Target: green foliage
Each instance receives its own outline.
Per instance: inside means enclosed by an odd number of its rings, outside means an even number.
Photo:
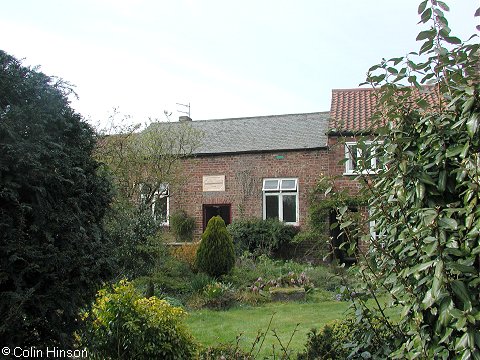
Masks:
[[[380,287],[389,292],[393,300],[392,306],[398,306],[402,312],[399,326],[395,331],[399,342],[390,356],[394,358],[439,359],[480,359],[480,273],[480,213],[479,209],[480,191],[480,130],[478,126],[480,115],[480,93],[478,68],[480,44],[465,44],[453,36],[443,13],[449,8],[441,1],[422,1],[419,7],[421,23],[430,24],[430,28],[420,33],[417,39],[423,42],[419,53],[410,53],[408,57],[385,60],[370,69],[368,82],[378,88],[377,97],[379,105],[376,142],[382,141],[384,153],[381,158],[384,167],[376,177],[365,183],[365,190],[370,196],[371,220],[375,220],[377,236],[371,239],[365,262],[361,264],[360,271],[365,279],[367,293],[374,294]],[[356,302],[360,322],[368,311],[367,305],[360,296]],[[391,323],[378,301],[377,312],[387,326]],[[401,85],[407,80],[411,87]],[[431,85],[423,89],[420,84]]]
[[[258,306],[262,304],[264,304],[270,301],[270,295],[267,293],[253,292],[250,290],[237,290],[235,294],[235,296],[236,302],[240,304],[240,306],[246,306],[244,305],[253,306]]]
[[[357,275],[349,270],[351,269],[346,270],[341,267],[337,267],[330,265],[319,265],[317,266],[312,266],[305,269],[306,274],[315,287],[327,291],[333,291],[337,289],[342,286],[353,286],[357,283],[358,279]]]
[[[367,198],[362,194],[352,194],[346,189],[338,189],[335,184],[336,177],[320,176],[310,195],[309,218],[309,224],[316,233],[321,234],[328,234],[329,220],[329,216],[332,211],[334,212],[343,207],[352,208],[356,208],[367,205]]]
[[[348,359],[349,351],[342,346],[349,340],[350,328],[353,324],[353,321],[349,320],[333,320],[325,325],[323,329],[319,332],[315,329],[313,329],[307,334],[308,338],[307,342],[305,346],[305,351],[297,356],[297,360],[323,359],[327,360],[344,359]]]
[[[198,357],[199,360],[221,360],[225,359],[236,360],[253,360],[254,356],[244,351],[236,345],[228,343],[229,344],[221,344],[208,347],[201,350]]]
[[[193,239],[193,232],[195,228],[195,219],[187,214],[185,211],[179,211],[170,215],[170,226],[174,234],[177,241],[184,242],[191,242]]]
[[[312,258],[316,260],[324,261],[328,258],[331,253],[331,245],[330,238],[327,227],[323,228],[323,232],[318,232],[320,226],[315,226],[315,230],[310,223],[305,229],[296,234],[292,240],[292,244],[298,245],[302,245],[303,248],[307,248],[304,254],[305,258]]]
[[[215,299],[220,297],[224,294],[232,291],[232,287],[231,284],[225,284],[220,282],[214,281],[205,286],[203,290],[203,294],[209,299]]]
[[[308,291],[313,290],[313,284],[308,277],[305,272],[297,274],[292,271],[286,274],[276,278],[270,279],[265,279],[260,277],[248,288],[253,292],[267,291],[276,288],[301,287]]]
[[[153,281],[156,290],[159,294],[182,295],[191,291],[193,280],[196,276],[192,271],[188,264],[171,256],[166,256],[159,261],[150,275],[143,280],[146,281]]]
[[[213,277],[218,277],[222,275],[230,273],[235,264],[235,254],[231,235],[227,231],[224,221],[220,216],[215,216],[210,219],[206,229],[202,236],[202,240],[197,252],[196,265],[199,270],[204,272]]]
[[[305,347],[305,351],[299,354],[297,360],[320,359],[330,360],[341,359],[385,359],[392,350],[387,346],[393,342],[393,336],[391,332],[385,328],[382,322],[377,319],[370,319],[367,321],[358,323],[353,317],[348,317],[343,320],[334,320],[328,323],[319,331],[312,329],[307,335],[308,339]],[[373,332],[374,336],[370,336]]]
[[[109,246],[104,237],[101,222],[111,198],[109,181],[97,174],[98,165],[91,156],[95,143],[94,131],[69,105],[68,97],[71,93],[69,85],[57,78],[47,76],[37,70],[22,66],[21,62],[0,50],[0,277],[0,336],[3,346],[39,347],[58,346],[65,349],[71,348],[72,334],[76,327],[78,311],[93,299],[98,283],[109,278],[111,274]]]
[[[182,322],[186,314],[181,308],[173,307],[166,301],[155,297],[143,298],[135,289],[132,283],[122,281],[109,289],[103,289],[99,291],[95,302],[91,310],[83,315],[86,325],[82,338],[82,346],[86,346],[90,357],[98,359],[193,359],[195,354],[195,344],[191,336]]]
[[[188,303],[190,307],[195,309],[206,308],[217,310],[225,310],[231,307],[235,302],[235,293],[233,288],[231,284],[218,282],[216,281],[212,281],[206,285],[201,291],[193,294]]]
[[[262,255],[260,254],[270,255],[282,245],[290,243],[294,237],[299,231],[297,227],[291,225],[287,225],[275,219],[250,219],[248,220],[240,220],[232,222],[227,228],[233,239],[237,255],[241,255],[244,251],[248,251],[256,255]]]
[[[343,263],[346,256],[351,257],[355,257],[357,243],[354,239],[358,240],[364,229],[367,228],[361,218],[359,209],[367,204],[367,196],[362,193],[351,194],[349,190],[336,186],[336,177],[321,176],[318,180],[310,195],[309,216],[309,224],[310,230],[304,235],[306,239],[297,236],[296,241],[307,240],[309,236],[313,237],[317,236],[319,242],[316,248],[325,260],[327,256]],[[333,215],[337,218],[340,214],[343,220],[340,227],[337,221],[331,222],[330,216]],[[353,241],[345,241],[348,238]]]
[[[193,275],[190,282],[190,290],[193,292],[199,292],[202,290],[209,284],[213,281],[213,279],[205,273],[200,272]]]
[[[105,217],[105,227],[106,233],[111,243],[116,245],[111,250],[116,265],[115,274],[116,278],[126,278],[133,279],[142,276],[150,275],[154,270],[157,263],[161,261],[167,256],[165,247],[162,242],[160,236],[161,225],[153,219],[149,211],[143,211],[127,202],[121,202],[115,201]]]
[[[182,244],[178,246],[177,245],[173,246],[170,250],[171,255],[177,259],[186,263],[189,265],[191,269],[195,271],[195,267],[196,255],[200,242],[196,242],[194,243]]]
[[[303,273],[312,285],[317,289],[328,291],[332,291],[346,285],[353,286],[358,276],[349,270],[349,274],[343,274],[344,269],[331,266],[321,265],[315,266],[307,264],[303,264],[293,261],[273,260],[263,255],[256,258],[245,255],[237,259],[237,263],[231,274],[222,277],[222,281],[230,282],[238,289],[251,289],[254,284],[260,278],[262,284],[271,280],[277,281],[277,279],[289,279],[289,273],[299,274]]]

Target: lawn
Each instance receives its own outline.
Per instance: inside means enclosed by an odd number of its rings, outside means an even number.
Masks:
[[[346,302],[325,301],[327,302],[285,303],[270,303],[256,307],[236,307],[226,311],[203,310],[191,311],[187,320],[188,327],[197,340],[206,346],[222,343],[235,343],[237,336],[241,334],[240,346],[245,350],[250,350],[258,333],[266,331],[273,314],[273,319],[262,348],[259,354],[261,358],[272,354],[272,345],[276,349],[280,349],[279,341],[275,338],[272,330],[276,330],[281,342],[286,346],[297,324],[299,325],[289,347],[293,354],[302,351],[306,342],[308,332],[312,327],[321,328],[330,320],[343,318],[350,303]],[[258,352],[258,344],[253,354]]]

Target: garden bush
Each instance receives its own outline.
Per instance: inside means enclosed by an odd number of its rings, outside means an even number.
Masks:
[[[353,317],[349,316],[342,320],[335,320],[330,322],[320,331],[313,329],[307,334],[308,338],[304,353],[298,354],[298,360],[321,359],[383,359],[387,358],[393,347],[395,341],[395,337],[392,331],[381,319],[370,314],[366,314],[365,318],[359,322]]]
[[[156,295],[163,295],[167,294],[175,296],[189,292],[190,288],[191,280],[195,275],[188,264],[171,256],[166,256],[155,268],[155,269],[150,276],[136,280],[137,283],[144,281],[153,281],[155,287]]]
[[[290,243],[294,237],[299,231],[297,227],[285,224],[275,219],[269,219],[265,220],[259,219],[246,219],[232,222],[228,227],[228,231],[232,235],[235,247],[236,254],[241,255],[244,251],[248,251],[256,255],[262,255],[260,254],[270,255],[282,245]]]
[[[305,249],[302,255],[305,258],[310,259],[314,259],[318,262],[327,262],[332,252],[330,241],[330,237],[326,229],[322,233],[317,230],[306,229],[308,230],[301,231],[294,236],[291,242],[293,244],[301,247]]]
[[[115,277],[133,279],[140,276],[147,276],[152,272],[157,262],[166,255],[166,250],[161,240],[160,235],[161,224],[154,219],[149,211],[142,210],[125,201],[118,200],[114,202],[106,215],[104,222],[106,234],[111,243],[116,245],[112,248],[112,257],[115,263]]]
[[[183,244],[179,246],[172,247],[170,252],[173,257],[188,264],[192,270],[196,270],[195,266],[196,256],[200,242],[188,244]]]
[[[70,105],[73,86],[59,78],[47,76],[36,67],[24,67],[21,61],[0,50],[0,295],[0,342],[3,347],[15,348],[56,347],[67,349],[72,347],[72,333],[76,328],[78,311],[92,301],[99,283],[111,279],[111,249],[115,247],[104,236],[102,219],[112,197],[111,187],[108,180],[100,171],[100,164],[92,159],[95,140],[94,131]]]
[[[230,273],[235,264],[235,254],[231,235],[227,231],[224,220],[219,216],[214,216],[208,222],[206,230],[202,236],[202,240],[197,252],[196,265],[199,270],[204,272],[213,277],[218,277],[222,275]]]
[[[193,239],[193,232],[195,228],[195,219],[187,214],[185,211],[179,211],[170,215],[170,226],[175,236],[175,239],[180,242],[191,242]]]
[[[411,51],[408,56],[385,59],[369,69],[366,83],[376,88],[375,97],[379,102],[373,118],[377,137],[357,138],[357,145],[367,161],[375,156],[375,144],[381,144],[380,160],[381,166],[375,176],[366,178],[365,161],[358,161],[361,189],[368,197],[369,215],[366,224],[374,222],[375,236],[366,235],[362,239],[368,248],[357,252],[365,261],[359,262],[365,293],[374,294],[380,289],[389,293],[392,300],[386,308],[402,312],[396,330],[396,346],[383,358],[404,359],[480,359],[480,279],[479,275],[480,233],[479,189],[480,169],[480,80],[479,65],[480,45],[476,35],[464,42],[452,34],[444,14],[450,9],[443,1],[423,0],[417,8],[423,28],[416,38],[422,43],[418,53]],[[364,315],[375,311],[387,324],[391,321],[386,310],[376,301],[366,302],[361,295],[354,298],[358,322],[363,320]],[[343,217],[347,207],[339,208],[337,218],[341,229],[349,228],[351,221]],[[357,239],[348,235],[350,248],[355,249]],[[375,335],[367,327],[363,334]],[[480,15],[478,8],[474,16]]]
[[[103,289],[99,291],[95,302],[91,310],[84,314],[85,330],[82,337],[82,345],[87,347],[90,358],[103,359],[194,359],[196,348],[194,340],[187,330],[182,321],[186,314],[181,308],[171,306],[168,302],[154,297],[144,298],[136,291],[132,283],[122,281],[109,289]]]
[[[320,332],[313,328],[307,335],[308,337],[304,352],[299,354],[297,358],[299,360],[306,360],[323,359],[328,360],[343,359],[347,359],[350,351],[342,346],[349,340],[351,326],[355,323],[350,319],[346,320],[334,320],[326,324]]]
[[[311,266],[307,267],[304,271],[316,288],[320,288],[327,291],[334,291],[343,286],[349,285],[349,287],[354,287],[357,282],[358,275],[349,269],[345,271],[345,268],[330,266],[332,265],[320,265],[318,266]]]

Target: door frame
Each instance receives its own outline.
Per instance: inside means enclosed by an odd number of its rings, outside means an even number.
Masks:
[[[202,204],[202,215],[203,231],[205,231],[208,222],[206,218],[207,218],[206,209],[208,207],[228,207],[228,211],[229,223],[231,223],[232,219],[232,208],[231,203],[213,203],[211,204]]]

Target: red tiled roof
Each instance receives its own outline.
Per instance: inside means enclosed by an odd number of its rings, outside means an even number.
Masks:
[[[368,128],[369,120],[375,111],[376,103],[375,97],[373,95],[373,89],[367,88],[362,89],[333,89],[332,92],[329,129],[355,131],[357,131]]]
[[[332,89],[332,95],[329,124],[329,130],[335,132],[360,132],[369,129],[372,124],[372,116],[377,109],[377,101],[375,95],[377,89],[369,88],[356,88],[354,89]],[[424,93],[415,89],[412,94],[415,101],[422,96],[430,105],[438,102],[435,91],[428,91]],[[431,90],[434,87],[424,87]]]

